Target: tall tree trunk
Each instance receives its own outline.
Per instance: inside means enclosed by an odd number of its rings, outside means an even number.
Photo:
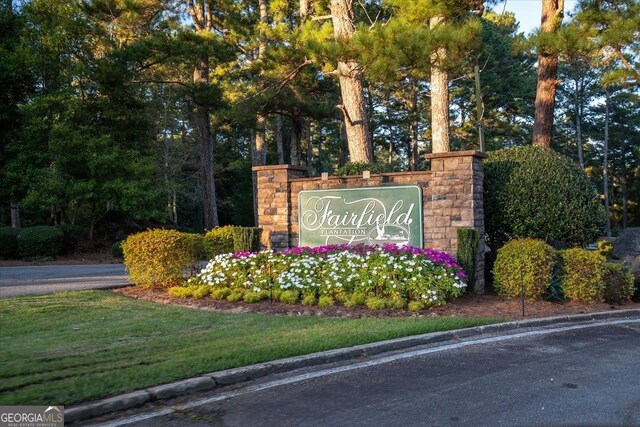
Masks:
[[[418,101],[416,92],[414,91],[409,98],[404,100],[404,103],[409,115],[409,119],[410,137],[408,162],[410,171],[414,171],[417,170],[418,162],[418,145],[419,123]]]
[[[195,119],[195,133],[200,153],[200,187],[201,185],[205,229],[210,229],[219,226],[215,186],[214,169],[213,142],[209,107],[207,98],[196,96]],[[206,0],[188,0],[189,9],[197,34],[204,35],[213,29],[213,13],[210,2]],[[209,85],[209,56],[201,55],[193,73],[193,82],[197,90],[206,89]]]
[[[351,59],[343,59],[338,61],[337,71],[339,79],[342,101],[341,109],[345,117],[344,121],[350,158],[351,162],[362,162],[369,163],[373,162],[373,152],[371,136],[369,131],[362,72],[357,62]],[[347,41],[355,31],[353,20],[354,18],[351,0],[331,0],[330,5],[335,38],[339,41]]]
[[[432,67],[430,80],[431,84],[432,146],[433,153],[450,152],[449,125],[449,99],[448,72],[444,69],[442,65],[445,61],[447,56],[447,49],[441,46],[431,57],[431,63]],[[429,26],[433,29],[444,22],[444,16],[440,15],[436,15],[430,19]]]
[[[278,159],[278,164],[285,164],[284,153],[284,149],[283,126],[283,122],[282,115],[276,113],[276,140]]]
[[[610,99],[609,94],[609,90],[605,88],[605,119],[603,157],[603,187],[606,222],[606,236],[611,238],[611,224],[610,220],[609,197],[608,163],[609,128],[610,114],[609,105]]]
[[[582,119],[581,86],[578,79],[575,80],[574,104],[575,124],[576,140],[578,159],[579,164],[580,168],[584,170],[584,164],[583,147],[582,140],[581,119]]]
[[[622,228],[625,229],[628,227],[628,192],[627,169],[627,165],[626,161],[627,155],[627,146],[626,142],[623,143],[622,152],[623,156],[622,156],[621,179],[621,184],[623,207],[622,224]]]
[[[537,85],[535,103],[533,135],[533,144],[542,147],[551,147],[553,132],[553,119],[555,104],[555,95],[558,82],[557,78],[558,58],[558,54],[552,54],[540,50],[538,57],[538,64]],[[561,26],[564,10],[564,0],[542,0],[541,32],[546,33],[551,33],[557,31]]]
[[[10,196],[10,200],[11,222],[11,226],[14,228],[21,228],[19,203],[16,196],[12,193]]]
[[[484,131],[483,121],[484,113],[484,104],[482,95],[481,86],[480,72],[479,65],[476,60],[474,67],[475,86],[476,104],[476,115],[478,135],[479,149],[481,152],[485,152]]]

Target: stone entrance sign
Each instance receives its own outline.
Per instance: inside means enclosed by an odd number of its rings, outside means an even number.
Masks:
[[[388,186],[378,187],[325,190],[308,190],[300,192],[298,205],[299,246],[320,246],[328,244],[354,243],[377,244],[391,243],[399,245],[423,246],[423,226],[422,191],[419,186]]]

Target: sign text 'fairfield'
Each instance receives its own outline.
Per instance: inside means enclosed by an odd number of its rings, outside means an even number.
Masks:
[[[348,189],[300,191],[299,196],[299,246],[318,246],[343,243],[352,244],[362,243],[369,244],[380,244],[389,243],[422,247],[423,228],[422,223],[423,214],[421,188],[417,186],[395,186],[391,187],[373,187]]]

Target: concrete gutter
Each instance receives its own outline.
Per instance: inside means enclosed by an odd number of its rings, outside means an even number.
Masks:
[[[241,383],[270,375],[318,365],[376,355],[384,352],[404,350],[419,346],[443,343],[463,338],[476,337],[493,334],[506,334],[518,330],[550,327],[560,325],[583,324],[600,320],[632,318],[640,317],[640,308],[616,311],[562,316],[509,322],[442,332],[430,333],[315,353],[214,372],[192,378],[148,388],[117,396],[65,408],[65,422],[70,423],[89,419],[142,406],[150,402],[166,400],[192,393],[212,390],[219,387]]]

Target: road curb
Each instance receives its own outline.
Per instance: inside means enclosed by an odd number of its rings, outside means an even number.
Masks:
[[[212,390],[219,387],[236,384],[270,375],[328,363],[371,356],[386,352],[402,350],[424,345],[441,343],[464,338],[500,333],[505,333],[521,329],[539,328],[560,325],[587,323],[599,320],[631,318],[640,317],[640,309],[624,310],[552,317],[509,322],[441,332],[430,333],[315,353],[214,372],[175,382],[151,387],[125,394],[65,408],[65,423],[82,421],[116,412],[135,408],[151,402],[165,400],[197,392]]]

